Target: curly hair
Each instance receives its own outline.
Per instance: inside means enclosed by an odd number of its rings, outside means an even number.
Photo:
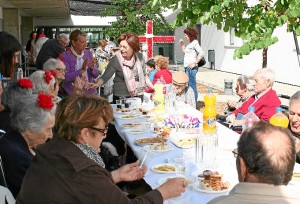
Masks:
[[[157,68],[158,67],[161,69],[167,69],[169,64],[169,60],[168,58],[161,55],[158,55],[154,57],[154,61]]]
[[[132,49],[133,49],[134,53],[136,53],[140,51],[139,40],[138,36],[135,33],[131,32],[127,32],[122,34],[121,34],[119,38],[118,39],[118,43],[119,45],[121,41],[125,40]]]
[[[197,33],[196,29],[192,28],[186,28],[184,31],[185,34],[190,38],[190,42],[192,42],[192,41],[197,39],[197,37],[198,33]]]

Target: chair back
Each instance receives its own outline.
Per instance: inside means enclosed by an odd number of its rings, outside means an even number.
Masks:
[[[3,165],[1,155],[0,157],[0,185],[6,187],[8,187],[5,177],[5,175]]]

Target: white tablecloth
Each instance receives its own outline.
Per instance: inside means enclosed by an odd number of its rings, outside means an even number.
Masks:
[[[235,159],[232,152],[237,146],[237,142],[240,135],[220,124],[217,124],[218,143],[217,166],[216,170],[224,175],[224,180],[229,181],[231,185],[231,189],[238,182],[238,178],[236,168]],[[198,169],[199,172],[201,168],[196,166],[195,159],[195,148],[185,149],[178,148],[170,142],[167,143],[174,149],[171,151],[158,153],[154,153],[154,157],[146,164],[148,168],[144,178],[147,183],[154,189],[158,187],[160,179],[171,176],[175,176],[175,174],[160,174],[151,170],[151,167],[158,164],[166,163],[176,156],[183,155],[187,163],[187,171],[186,176],[190,175]],[[143,134],[132,134],[124,131],[122,124],[130,122],[147,122],[147,120],[143,118],[129,119],[121,119],[122,114],[115,113],[115,125],[118,132],[125,142],[130,146],[137,157],[139,156],[142,148],[134,143],[135,139],[143,137],[150,137],[154,134],[150,131]],[[195,203],[206,203],[216,197],[221,195],[228,194],[228,192],[225,193],[211,194],[200,192],[191,187],[187,187],[185,192],[179,197],[170,199],[165,201],[164,204],[174,203],[178,204]],[[202,120],[202,113],[187,105],[177,109],[175,113],[183,113],[196,115]]]

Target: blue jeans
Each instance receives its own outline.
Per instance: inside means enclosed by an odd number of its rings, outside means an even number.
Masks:
[[[185,68],[185,73],[188,75],[189,79],[189,86],[193,89],[195,98],[195,101],[197,104],[198,94],[196,82],[196,75],[198,71],[198,66],[196,66],[191,69],[188,67]]]

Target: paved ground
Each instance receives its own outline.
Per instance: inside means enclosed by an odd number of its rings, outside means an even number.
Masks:
[[[231,73],[224,72],[216,70],[201,68],[197,74],[197,82],[214,88],[217,89],[225,91],[224,90],[224,79],[232,79],[233,81],[233,89],[234,95],[230,96],[231,95],[217,95],[217,101],[220,102],[225,102],[229,100],[230,99],[236,99],[238,98],[235,94],[236,79],[240,76],[239,75]],[[300,87],[281,83],[275,82],[273,86],[273,89],[279,94],[289,95],[289,96],[293,95],[296,91],[300,90]],[[203,95],[204,97],[205,93],[199,93],[199,99],[197,100],[203,100]],[[284,99],[281,99],[283,105],[288,105],[288,100]]]

